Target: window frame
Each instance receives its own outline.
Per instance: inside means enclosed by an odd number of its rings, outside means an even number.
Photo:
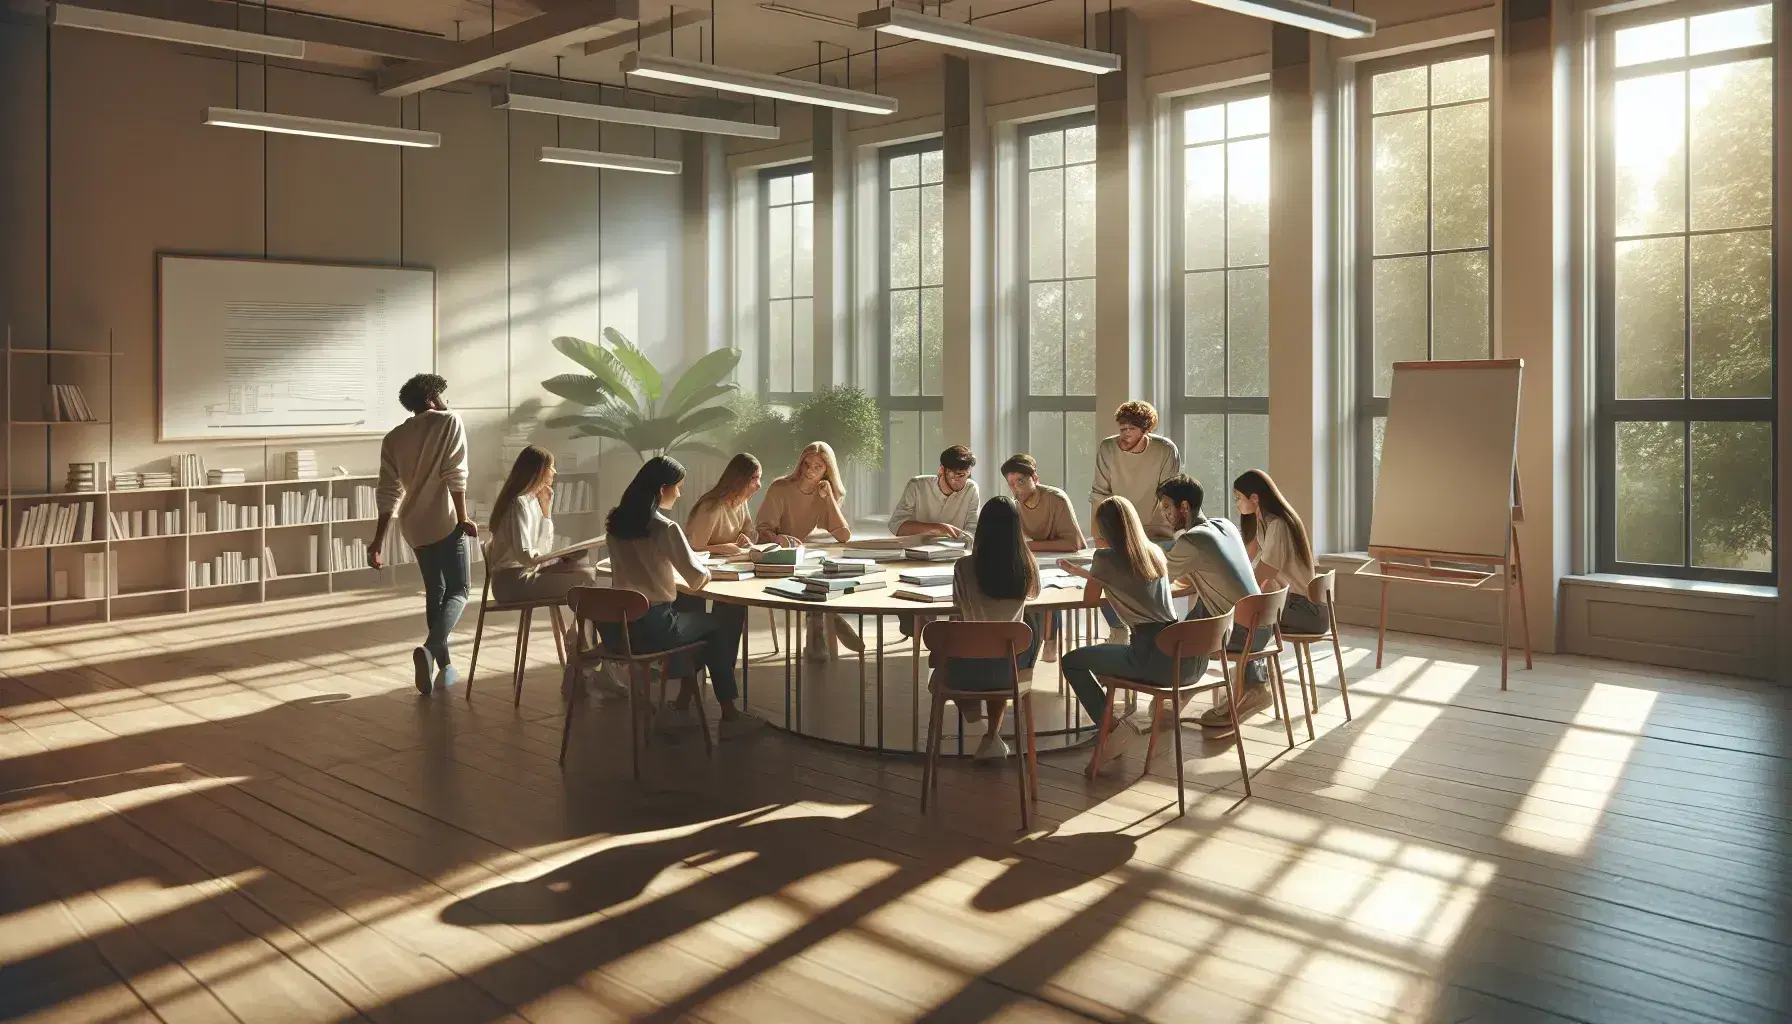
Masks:
[[[811,160],[762,168],[757,174],[757,227],[759,242],[757,265],[758,388],[761,396],[769,405],[796,406],[814,391],[775,391],[771,390],[772,341],[770,334],[770,309],[773,301],[795,301],[808,299],[813,317],[813,268],[808,296],[796,296],[793,283],[792,295],[774,300],[770,293],[771,265],[770,244],[770,183],[777,178],[795,178],[805,174],[814,175]],[[811,208],[811,253],[813,253],[813,191],[808,204]],[[813,331],[811,327],[811,359],[813,363]],[[794,260],[795,242],[793,233],[792,250]],[[785,204],[794,209],[800,203]],[[793,351],[793,384],[795,379]]]
[[[1375,396],[1374,277],[1374,147],[1373,80],[1376,75],[1478,55],[1489,57],[1489,93],[1486,99],[1466,100],[1414,108],[1429,111],[1484,102],[1488,104],[1488,245],[1443,249],[1431,248],[1433,205],[1429,191],[1426,207],[1426,249],[1402,255],[1431,257],[1458,252],[1487,251],[1489,271],[1487,331],[1490,358],[1495,352],[1497,302],[1496,229],[1499,201],[1494,153],[1497,137],[1497,49],[1492,39],[1480,39],[1423,49],[1362,62],[1355,69],[1353,144],[1354,185],[1351,250],[1355,265],[1351,392],[1355,421],[1350,426],[1354,507],[1351,519],[1357,550],[1367,546],[1373,516],[1376,478],[1374,422],[1387,416],[1389,398]],[[1432,281],[1427,276],[1427,357],[1434,346]],[[1426,175],[1428,188],[1431,180],[1432,156],[1428,133]]]
[[[940,152],[943,160],[943,135],[880,148],[877,155],[878,190],[877,303],[878,315],[876,373],[877,399],[885,412],[884,439],[886,454],[892,450],[893,423],[890,413],[913,412],[922,416],[931,413],[944,417],[944,395],[892,395],[890,359],[892,346],[891,327],[891,297],[894,290],[890,283],[891,219],[891,165],[894,160],[911,155]],[[879,493],[880,507],[891,508],[897,499],[899,487],[887,464],[880,475]],[[919,295],[934,286],[919,284],[900,290],[917,292],[917,318],[920,314]],[[927,185],[918,184],[912,188],[918,193]],[[919,389],[924,392],[924,377],[922,373]],[[944,286],[942,275],[941,293],[943,302]]]
[[[1763,398],[1695,398],[1691,393],[1691,257],[1685,257],[1683,303],[1686,392],[1681,398],[1617,399],[1615,395],[1616,231],[1616,181],[1613,100],[1617,81],[1675,70],[1687,71],[1765,57],[1772,62],[1774,103],[1778,102],[1783,79],[1775,42],[1705,54],[1640,63],[1620,69],[1613,65],[1616,32],[1626,28],[1761,5],[1733,0],[1683,0],[1599,17],[1593,47],[1593,299],[1594,571],[1642,577],[1777,587],[1780,559],[1778,486],[1781,473],[1778,448],[1779,282],[1778,220],[1782,214],[1778,183],[1780,151],[1779,108],[1770,108],[1772,208],[1769,224],[1762,228],[1692,229],[1689,217],[1683,230],[1638,235],[1634,238],[1668,237],[1684,239],[1749,230],[1765,230],[1774,246],[1770,276],[1770,393]],[[1693,458],[1691,427],[1694,422],[1758,422],[1769,426],[1773,548],[1768,571],[1694,567]],[[1667,422],[1681,425],[1684,453],[1682,474],[1683,565],[1623,562],[1617,558],[1616,427],[1621,422]],[[1682,184],[1683,196],[1690,197],[1690,174]],[[1775,34],[1786,30],[1777,16],[1773,28]],[[1690,148],[1681,157],[1690,168]]]

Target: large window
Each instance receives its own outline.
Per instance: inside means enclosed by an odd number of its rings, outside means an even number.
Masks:
[[[813,390],[813,178],[807,164],[767,170],[760,175],[763,249],[760,262],[761,296],[761,390],[771,402],[793,402]]]
[[[1726,9],[1704,5],[1640,11],[1608,20],[1599,39],[1598,188],[1598,565],[1607,571],[1764,583],[1774,579],[1775,299],[1772,12],[1770,4]]]
[[[1181,255],[1181,303],[1173,309],[1172,323],[1179,336],[1171,354],[1172,418],[1163,428],[1168,435],[1180,431],[1185,472],[1202,482],[1210,494],[1229,494],[1231,480],[1245,469],[1268,466],[1268,300],[1269,98],[1259,88],[1249,92],[1203,96],[1186,103],[1174,123],[1175,149],[1181,160],[1180,216],[1171,222],[1178,233],[1171,250]]]
[[[1021,135],[1022,170],[1020,243],[1026,265],[1024,337],[1019,348],[1019,426],[1021,447],[1037,458],[1044,481],[1063,487],[1080,508],[1087,502],[1097,439],[1095,406],[1096,131],[1090,115],[1030,125]]]
[[[882,153],[882,220],[884,357],[880,361],[880,394],[886,413],[886,472],[882,497],[886,506],[894,502],[908,477],[936,470],[938,454],[943,448],[941,381],[943,325],[943,151],[938,139],[891,149]]]
[[[1490,57],[1484,45],[1411,54],[1363,66],[1358,78],[1358,263],[1356,379],[1357,542],[1366,544],[1394,361],[1486,358],[1491,355]]]

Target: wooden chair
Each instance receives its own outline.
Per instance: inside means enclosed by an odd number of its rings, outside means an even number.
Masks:
[[[1293,648],[1296,658],[1304,705],[1308,700],[1308,691],[1311,690],[1311,707],[1317,707],[1319,700],[1315,667],[1311,656],[1311,645],[1329,640],[1333,647],[1343,705],[1347,721],[1352,719],[1335,615],[1335,594],[1336,570],[1329,570],[1313,578],[1308,588],[1308,599],[1326,610],[1328,626],[1324,631],[1310,634],[1282,633],[1281,638]]]
[[[488,612],[519,612],[519,624],[513,663],[513,705],[519,705],[534,610],[548,609],[558,658],[563,667],[567,662],[563,622],[560,616],[560,608],[565,602],[559,598],[524,601],[494,601],[492,597],[492,571],[490,567],[489,548],[482,545],[482,558],[486,571],[473,649],[466,682],[465,699],[470,703],[483,635],[483,629]]]
[[[626,666],[631,729],[631,757],[633,776],[638,781],[641,777],[640,749],[647,741],[646,712],[652,710],[651,683],[657,669],[663,691],[670,659],[702,650],[703,641],[654,652],[634,654],[627,626],[645,615],[649,606],[646,596],[631,590],[583,586],[573,588],[567,597],[573,614],[572,652],[567,662],[563,691],[568,695],[559,760],[563,765],[569,741],[574,712],[584,689],[578,678],[582,669],[610,664]],[[696,688],[695,706],[707,756],[713,756],[713,742],[703,704],[701,687]],[[604,642],[596,626],[602,623],[622,626],[622,651],[611,649]]]
[[[946,703],[950,700],[987,700],[1006,696],[1015,708],[1015,732],[1022,751],[1017,758],[1022,829],[1030,828],[1033,805],[1037,800],[1037,750],[1031,688],[1023,688],[1023,672],[1018,666],[1018,655],[1031,645],[1032,629],[1024,622],[996,622],[935,620],[923,626],[922,639],[930,653],[940,660],[932,675],[932,700],[921,799],[922,813],[926,812],[929,797],[937,788],[939,751]],[[948,685],[948,672],[953,658],[1007,658],[1010,671],[1010,690],[955,690]]]
[[[1279,622],[1286,603],[1288,592],[1286,586],[1276,590],[1248,596],[1237,602],[1233,610],[1235,624],[1245,629],[1247,651],[1236,658],[1233,698],[1242,695],[1247,675],[1246,669],[1251,662],[1267,659],[1271,678],[1271,696],[1278,715],[1283,720],[1289,749],[1295,746],[1284,679],[1280,663],[1280,655],[1284,650]],[[1264,625],[1272,629],[1272,641],[1261,651],[1249,651],[1255,631]],[[1309,739],[1313,738],[1310,709],[1306,716]],[[1303,693],[1303,707],[1307,704]]]
[[[1233,613],[1214,617],[1180,621],[1166,626],[1155,639],[1158,650],[1172,659],[1172,685],[1166,685],[1109,675],[1097,675],[1097,680],[1106,688],[1107,698],[1093,754],[1086,775],[1093,779],[1101,765],[1114,720],[1113,709],[1116,697],[1122,693],[1146,695],[1152,707],[1151,735],[1146,755],[1147,770],[1158,741],[1158,725],[1167,699],[1172,709],[1180,709],[1184,697],[1205,690],[1222,690],[1226,692],[1235,730],[1238,725],[1236,706],[1223,668],[1218,679],[1183,681],[1183,660],[1219,654],[1223,658],[1226,639],[1232,631]],[[1178,724],[1173,739],[1178,797],[1179,815],[1186,813],[1181,729]],[[1241,773],[1247,797],[1251,793],[1249,775],[1241,740],[1238,746]]]

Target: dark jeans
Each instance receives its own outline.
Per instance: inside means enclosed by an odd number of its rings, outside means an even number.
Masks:
[[[1246,685],[1254,686],[1266,684],[1268,680],[1268,667],[1265,659],[1250,662],[1246,670]],[[1229,654],[1243,653],[1245,649],[1245,629],[1235,624],[1225,647]],[[1255,629],[1251,642],[1251,651],[1262,651],[1273,638],[1273,629],[1267,625]],[[1196,598],[1184,620],[1207,618],[1213,615],[1200,600]],[[1206,663],[1203,658],[1203,671]]]
[[[1006,692],[1011,688],[1008,658],[960,658],[949,661],[947,674],[948,684],[955,689],[999,691]],[[1026,621],[1032,629],[1031,645],[1017,656],[1016,663],[1020,670],[1030,669],[1035,665],[1043,640],[1043,613],[1033,612],[1026,614]]]
[[[1064,655],[1060,663],[1063,675],[1076,694],[1084,710],[1094,722],[1100,723],[1108,703],[1107,692],[1095,677],[1099,675],[1109,675],[1164,686],[1170,685],[1175,660],[1158,651],[1156,637],[1168,624],[1164,623],[1144,623],[1131,626],[1131,644],[1098,644],[1079,648]],[[1182,663],[1184,681],[1193,682],[1206,670],[1207,658],[1185,658]]]
[[[428,634],[425,645],[438,665],[444,666],[449,663],[448,636],[458,622],[468,600],[470,570],[465,535],[458,526],[451,535],[437,542],[416,547],[415,554],[425,587]]]
[[[702,641],[700,663],[707,671],[718,701],[733,701],[738,694],[735,672],[735,658],[746,619],[746,606],[717,603],[709,612],[701,611],[701,598],[680,598],[679,604],[667,602],[650,605],[645,615],[628,625],[629,649],[638,654],[657,652]],[[695,675],[699,660],[688,653],[670,658],[665,671],[668,678],[687,678]],[[598,623],[599,633],[606,646],[618,651],[623,650],[623,636],[620,624]]]

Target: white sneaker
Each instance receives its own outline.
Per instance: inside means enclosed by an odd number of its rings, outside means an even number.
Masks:
[[[1130,647],[1131,639],[1130,627],[1123,623],[1112,627],[1105,642],[1109,644],[1116,644]]]
[[[986,733],[973,754],[973,759],[979,761],[996,760],[1005,759],[1011,751],[1000,734]]]
[[[719,738],[725,740],[734,739],[761,729],[767,724],[763,719],[749,712],[742,712],[734,717],[719,720],[717,724],[717,733]]]
[[[1114,723],[1108,736],[1102,759],[1103,766],[1120,758],[1133,746],[1140,735],[1129,719],[1124,719]]]
[[[615,668],[607,663],[587,669],[587,674],[597,692],[605,699],[627,699],[629,695],[629,687],[617,677]]]

